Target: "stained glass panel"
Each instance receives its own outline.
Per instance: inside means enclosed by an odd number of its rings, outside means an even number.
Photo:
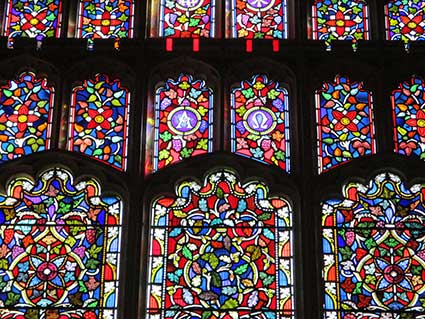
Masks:
[[[410,80],[402,83],[400,85],[397,89],[393,91],[391,98],[393,110],[395,151],[398,153],[409,156],[412,155],[416,155],[423,159],[425,158],[425,84],[423,79],[414,75]]]
[[[263,319],[294,318],[293,256],[292,211],[290,204],[281,197],[269,197],[267,187],[256,180],[242,185],[236,176],[228,170],[220,170],[208,175],[202,184],[190,181],[181,182],[177,188],[177,198],[161,197],[153,203],[151,215],[151,233],[147,319],[194,318],[214,318],[218,319],[233,318],[247,319],[254,318]]]
[[[358,40],[369,40],[368,19],[368,10],[367,3],[362,0],[315,0],[313,6],[312,24],[313,28],[313,39],[318,40],[324,40],[329,47],[332,40],[350,40],[354,42]]]
[[[233,37],[236,38],[261,39],[287,39],[287,9],[286,0],[232,0],[233,6]]]
[[[121,170],[125,170],[127,162],[127,153],[128,117],[130,98],[130,92],[126,88],[121,86],[121,82],[119,79],[109,80],[108,76],[101,74],[97,74],[94,79],[86,80],[82,85],[74,87],[72,95],[69,129],[69,135],[68,150],[82,153],[96,159],[101,161]]]
[[[424,28],[425,26],[425,20],[424,16],[425,12],[425,1],[415,0],[416,1],[406,0],[397,0],[393,1],[389,1],[385,6],[386,24],[387,40],[402,40],[407,46],[410,41],[425,40]]]
[[[78,37],[82,38],[95,39],[100,38],[104,39],[115,38],[131,38],[133,31],[133,17],[134,13],[133,2],[132,0],[110,0],[106,1],[102,0],[94,0],[88,1],[84,0],[80,0],[78,23]]]
[[[214,37],[215,7],[215,0],[161,0],[160,17],[160,36],[178,38],[210,37]]]
[[[50,145],[51,130],[54,101],[54,87],[47,85],[47,79],[43,77],[37,77],[34,73],[28,72],[24,72],[17,78],[0,87],[0,162],[15,159],[25,155],[49,149]]]
[[[425,226],[423,217],[425,213],[425,183],[408,186],[397,176],[386,172],[377,176],[365,185],[353,182],[347,184],[343,191],[344,199],[330,199],[323,203],[322,210],[323,242],[324,264],[323,268],[325,295],[325,318],[353,319],[392,318],[398,319],[407,318],[424,319],[425,286],[424,282],[425,274]]]
[[[154,171],[187,158],[207,153],[212,151],[212,144],[213,132],[212,128],[213,118],[213,94],[211,89],[205,86],[205,82],[200,80],[195,80],[189,75],[181,74],[177,80],[169,79],[157,90],[155,106],[155,136],[153,157],[154,156],[153,166]]]
[[[277,82],[269,81],[265,75],[257,75],[248,81],[242,81],[239,86],[233,89],[231,99],[231,120],[232,124],[231,135],[231,142],[232,152],[267,163],[276,165],[285,170],[290,171],[289,131],[288,95],[286,89],[282,88]]]
[[[61,0],[7,0],[6,14],[4,24],[5,35],[11,38],[20,36],[24,37],[35,38],[41,40],[46,37],[60,37],[61,14],[62,15],[61,9],[62,4]]]
[[[318,151],[318,161],[319,173],[323,172],[352,159],[367,155],[375,154],[375,142],[373,118],[372,105],[372,94],[363,88],[363,83],[359,82],[352,82],[346,77],[336,76],[334,83],[325,82],[322,88],[316,92]]]
[[[70,172],[60,167],[46,170],[35,182],[25,177],[14,178],[7,187],[7,194],[0,194],[0,271],[2,278],[0,285],[0,317],[6,319],[42,318],[57,319],[116,319],[118,285],[122,202],[117,196],[102,196],[99,185],[94,179],[85,179],[75,184]]]

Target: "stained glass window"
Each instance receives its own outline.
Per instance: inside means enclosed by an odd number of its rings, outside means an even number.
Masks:
[[[231,97],[231,117],[232,127],[231,132],[232,148],[232,152],[267,163],[276,165],[285,170],[290,170],[289,133],[288,95],[286,89],[282,88],[277,82],[269,81],[265,75],[255,75],[250,81],[242,81],[239,86],[233,89]]]
[[[215,0],[161,0],[160,13],[159,11],[160,23],[160,36],[178,38],[214,37],[215,11]]]
[[[59,37],[60,33],[62,6],[61,0],[7,0],[6,14],[5,16],[4,25],[5,35],[11,38],[20,36],[34,38],[41,40],[46,37]]]
[[[329,50],[331,41],[334,40],[352,40],[355,48],[357,40],[369,40],[368,19],[368,10],[367,3],[362,0],[315,0],[313,6],[312,27],[313,25],[313,39],[318,40],[324,40]]]
[[[99,38],[105,39],[114,38],[131,38],[133,31],[133,0],[110,0],[106,1],[102,0],[93,0],[89,1],[85,0],[80,0],[78,23],[78,29],[77,33],[80,38],[96,39]]]
[[[117,196],[102,196],[99,185],[94,179],[87,179],[74,183],[71,173],[63,168],[53,168],[46,171],[34,182],[26,177],[15,177],[7,186],[7,194],[0,194],[0,271],[2,278],[0,282],[0,318],[15,319],[31,318],[86,319],[117,318],[116,314],[118,285],[122,202]]]
[[[72,93],[71,110],[70,114],[68,150],[82,153],[112,166],[121,170],[126,170],[127,156],[128,117],[130,98],[130,92],[126,88],[121,86],[121,81],[118,79],[110,80],[108,76],[103,74],[98,74],[92,79],[86,80],[83,84],[74,88]]]
[[[425,26],[425,20],[424,15],[425,11],[425,1],[415,0],[416,1],[408,0],[397,0],[393,1],[389,1],[385,6],[386,24],[387,40],[401,40],[406,44],[407,48],[410,41],[425,40],[424,28]]]
[[[151,233],[147,319],[193,318],[214,318],[219,319],[232,318],[249,319],[294,318],[293,256],[292,211],[290,204],[281,197],[269,197],[267,187],[256,180],[242,185],[236,176],[228,170],[219,170],[208,175],[202,185],[191,181],[181,182],[177,187],[177,197],[160,197],[152,204],[151,221]]]
[[[286,0],[232,0],[233,9],[232,22],[233,37],[236,38],[261,39],[287,39],[287,9]]]
[[[162,86],[157,89],[155,105],[154,134],[154,149],[152,154],[153,160],[153,172],[170,164],[176,163],[184,159],[194,156],[208,153],[212,151],[212,145],[213,131],[212,127],[213,119],[213,94],[211,89],[206,86],[204,81],[193,79],[191,75],[181,74],[177,80],[169,79]]]
[[[47,84],[47,79],[43,77],[39,77],[30,72],[24,72],[17,78],[0,87],[0,162],[15,159],[28,154],[45,150],[50,148],[50,144],[52,117],[54,102],[54,88]]]
[[[385,173],[377,176],[365,185],[353,182],[347,184],[343,191],[344,199],[331,199],[324,202],[322,219],[323,233],[325,308],[325,318],[341,318],[345,319],[364,318],[423,318],[425,294],[425,257],[424,252],[425,226],[423,217],[425,212],[424,200],[425,184],[417,184],[409,187],[397,176],[390,173]]]
[[[406,81],[400,84],[398,88],[394,90],[391,97],[393,110],[395,151],[398,153],[409,156],[412,155],[416,155],[425,160],[425,84],[423,79],[414,75],[409,81]]]
[[[351,82],[348,78],[337,75],[334,82],[325,82],[322,88],[316,92],[318,151],[318,165],[320,173],[355,158],[366,155],[370,155],[375,153],[375,142],[373,118],[372,105],[372,94],[363,88],[363,83],[359,82]]]

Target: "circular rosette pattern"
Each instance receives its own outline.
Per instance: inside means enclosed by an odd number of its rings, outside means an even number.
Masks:
[[[425,289],[425,285],[423,281],[425,274],[425,263],[415,252],[396,237],[389,234],[380,240],[378,245],[362,258],[358,264],[356,273],[359,280],[362,281],[365,289],[372,293],[375,302],[386,309],[396,310],[403,309],[414,306],[420,295]]]
[[[35,240],[33,244],[28,246],[21,254],[17,256],[11,265],[10,270],[11,275],[15,278],[15,286],[22,292],[22,296],[27,303],[34,306],[45,307],[54,305],[58,305],[67,297],[69,292],[76,286],[85,273],[85,268],[80,258],[62,239],[58,239],[53,228],[50,230],[48,229]]]

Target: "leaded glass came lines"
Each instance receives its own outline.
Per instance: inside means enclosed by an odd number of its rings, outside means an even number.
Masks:
[[[351,82],[348,78],[337,75],[334,82],[325,82],[320,90],[316,91],[317,129],[317,135],[318,169],[319,173],[323,172],[350,160],[366,155],[370,155],[376,153],[372,105],[372,93],[363,88],[363,83],[359,82]]]
[[[286,0],[232,0],[232,33],[234,38],[261,39],[287,39],[287,7]]]
[[[125,170],[127,165],[128,123],[128,116],[130,104],[130,92],[126,88],[121,86],[121,81],[118,79],[110,80],[108,76],[103,74],[97,74],[94,79],[87,80],[81,85],[74,88],[72,93],[71,108],[69,120],[68,150],[82,153],[121,170]]]
[[[0,194],[0,272],[2,280],[0,282],[0,317],[10,319],[37,318],[83,319],[117,319],[117,301],[119,270],[122,201],[116,196],[105,196],[101,194],[100,186],[95,180],[87,178],[74,184],[72,175],[68,170],[61,168],[52,168],[45,171],[34,181],[26,177],[18,176],[7,185],[7,194]]]
[[[60,37],[60,31],[62,11],[62,4],[61,0],[40,0],[36,1],[32,0],[8,0],[6,10],[6,18],[4,21],[4,27],[5,35],[11,38],[22,36],[23,37],[35,38],[38,40],[48,37]]]
[[[33,72],[24,72],[17,78],[0,88],[0,162],[11,160],[33,153],[50,149],[51,131],[55,91],[53,87],[48,84],[46,78],[36,76]]]
[[[218,170],[206,176],[202,184],[191,181],[185,181],[178,184],[176,198],[162,196],[153,202],[151,214],[150,250],[148,278],[147,319],[200,318],[280,319],[294,318],[294,304],[292,210],[290,204],[282,197],[269,197],[267,187],[256,180],[242,185],[230,170]]]
[[[290,170],[289,124],[288,94],[285,88],[280,87],[279,83],[273,81],[269,81],[265,75],[254,75],[250,81],[243,81],[236,87],[232,90],[231,99],[231,142],[232,152],[250,158],[270,164],[274,164],[287,171]]]
[[[322,204],[323,247],[324,261],[323,268],[325,300],[324,305],[324,317],[345,319],[362,318],[412,318],[423,319],[425,310],[423,301],[425,297],[425,248],[424,244],[425,228],[425,198],[425,184],[415,184],[409,188],[396,174],[384,173],[378,175],[367,184],[351,182],[345,185],[342,199],[329,199]]]

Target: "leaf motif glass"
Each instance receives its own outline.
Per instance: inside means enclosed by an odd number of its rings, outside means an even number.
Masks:
[[[232,152],[244,156],[266,163],[276,165],[289,172],[290,168],[289,131],[288,94],[284,87],[283,89],[277,82],[269,81],[265,75],[254,75],[251,80],[243,81],[236,87],[232,90],[231,99],[231,142]]]
[[[220,170],[208,175],[201,184],[191,181],[180,182],[177,188],[176,197],[160,197],[152,203],[151,220],[147,318],[169,319],[174,318],[211,318],[222,319],[235,317],[245,319],[294,318],[293,256],[292,211],[290,204],[282,197],[269,197],[267,187],[256,180],[242,185],[236,176],[229,170]]]
[[[92,0],[90,1],[80,0],[77,31],[78,37],[92,39],[110,39],[131,38],[133,33],[134,7],[133,0],[110,0],[106,1],[102,0]]]
[[[386,35],[388,40],[401,40],[406,43],[412,41],[425,40],[424,28],[425,26],[425,2],[417,0],[413,1],[409,0],[397,0],[393,1],[389,1],[385,6],[386,24]]]
[[[74,87],[72,94],[71,109],[69,121],[68,150],[82,153],[120,170],[125,170],[127,163],[127,156],[128,118],[130,98],[130,93],[128,89],[122,86],[119,79],[110,80],[108,76],[101,74],[97,74],[94,79],[86,80],[82,85]]]
[[[324,40],[329,49],[332,40],[350,40],[355,43],[359,40],[369,40],[368,19],[368,7],[366,2],[362,0],[315,0],[312,9],[312,17],[313,39],[318,40]]]
[[[287,5],[286,0],[232,0],[232,8],[233,12],[232,17],[232,30],[234,38],[261,39],[287,39]]]
[[[322,204],[323,249],[324,259],[323,269],[324,283],[324,318],[334,317],[343,319],[366,318],[421,318],[425,310],[423,300],[425,300],[425,252],[424,241],[425,231],[423,218],[425,211],[423,195],[425,191],[425,184],[419,184],[408,186],[396,175],[389,173],[379,174],[367,184],[348,182],[343,189],[343,198],[329,199]]]
[[[30,72],[24,72],[17,78],[0,88],[0,162],[14,159],[37,152],[48,150],[50,146],[51,131],[54,101],[54,88],[47,84],[47,79],[43,77],[39,77]]]
[[[181,74],[177,80],[169,79],[156,92],[154,128],[154,148],[153,152],[149,151],[153,159],[153,171],[156,171],[167,166],[191,157],[207,153],[212,151],[213,132],[212,128],[213,122],[213,93],[211,89],[206,86],[204,81],[200,80],[195,80],[192,76],[185,74]]]
[[[185,38],[212,37],[214,36],[215,10],[215,0],[161,0],[160,17],[160,36],[176,38]]]
[[[36,318],[91,319],[117,318],[117,298],[118,288],[122,202],[117,196],[105,196],[101,194],[100,186],[95,180],[88,178],[75,183],[72,175],[68,170],[61,168],[52,168],[42,173],[35,181],[20,175],[7,184],[7,194],[0,194],[0,272],[2,276],[0,283],[0,317],[10,319]]]
[[[415,155],[421,159],[425,159],[425,84],[423,79],[414,75],[409,81],[402,82],[397,89],[392,92],[391,100],[392,102],[394,126],[394,133],[395,151],[400,154],[408,156]]]
[[[62,0],[7,0],[6,13],[6,18],[4,21],[4,25],[5,35],[11,38],[20,37],[18,36],[33,38],[40,40],[47,37],[59,37],[62,17]]]
[[[375,154],[375,139],[372,106],[372,94],[363,88],[363,83],[359,82],[352,82],[347,78],[336,75],[335,82],[325,82],[320,90],[316,91],[317,130],[318,144],[318,163],[319,173],[326,171],[341,164],[361,156]]]

